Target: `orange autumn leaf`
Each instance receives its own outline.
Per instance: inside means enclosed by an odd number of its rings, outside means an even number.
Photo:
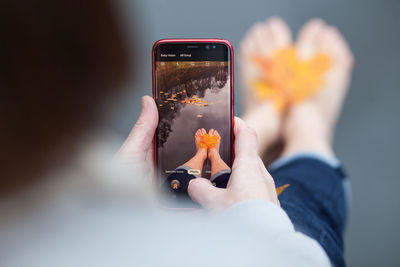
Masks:
[[[193,106],[194,105],[201,107],[205,107],[209,105],[208,104],[206,100],[203,100],[197,97],[198,96],[194,96],[191,98],[187,98],[181,101],[181,103],[183,103],[188,104]]]
[[[206,149],[212,148],[219,144],[220,140],[219,136],[215,135],[210,136],[207,132],[206,134],[202,135],[201,138],[200,142],[200,146]]]
[[[276,187],[276,192],[278,196],[288,187],[290,186],[290,184],[286,184],[282,186],[281,186],[277,188]]]
[[[331,58],[326,53],[318,53],[312,58],[305,60],[301,60],[298,56],[294,46],[289,46],[276,51],[271,57],[265,57],[257,56],[253,59],[260,70],[261,77],[253,82],[256,94],[260,99],[267,99],[273,102],[277,110],[281,110],[293,103],[299,102],[309,97],[314,95],[322,88],[324,80],[324,74],[331,68]]]

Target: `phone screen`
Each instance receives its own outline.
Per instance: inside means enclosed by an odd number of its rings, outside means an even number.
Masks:
[[[156,160],[158,184],[168,203],[180,207],[195,206],[187,193],[189,181],[197,177],[202,177],[210,180],[213,185],[219,187],[226,187],[231,172],[232,160],[232,96],[233,92],[231,80],[232,71],[231,60],[231,49],[224,43],[209,42],[211,43],[166,43],[158,44],[154,49],[154,72],[154,95],[159,113],[159,123],[156,133]]]

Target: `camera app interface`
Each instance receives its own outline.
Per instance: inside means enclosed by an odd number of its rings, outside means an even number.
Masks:
[[[159,45],[155,50],[155,90],[156,102],[159,112],[159,123],[156,134],[157,162],[157,169],[160,188],[170,200],[190,200],[187,194],[188,181],[197,177],[208,178],[216,187],[226,187],[231,171],[232,158],[231,103],[230,56],[228,47],[223,44],[189,44]]]

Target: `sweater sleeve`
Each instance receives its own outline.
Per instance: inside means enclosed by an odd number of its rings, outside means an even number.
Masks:
[[[328,258],[325,252],[318,242],[300,232],[295,231],[294,227],[288,216],[282,208],[266,200],[248,200],[236,204],[224,211],[219,217],[224,220],[234,221],[242,230],[247,229],[265,242],[271,242],[277,250],[282,256],[287,266],[301,266],[331,266]]]

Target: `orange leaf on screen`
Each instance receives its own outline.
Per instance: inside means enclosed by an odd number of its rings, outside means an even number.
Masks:
[[[219,144],[220,140],[219,136],[215,135],[210,136],[207,132],[206,134],[202,135],[201,138],[200,142],[200,146],[207,149],[212,148]]]

